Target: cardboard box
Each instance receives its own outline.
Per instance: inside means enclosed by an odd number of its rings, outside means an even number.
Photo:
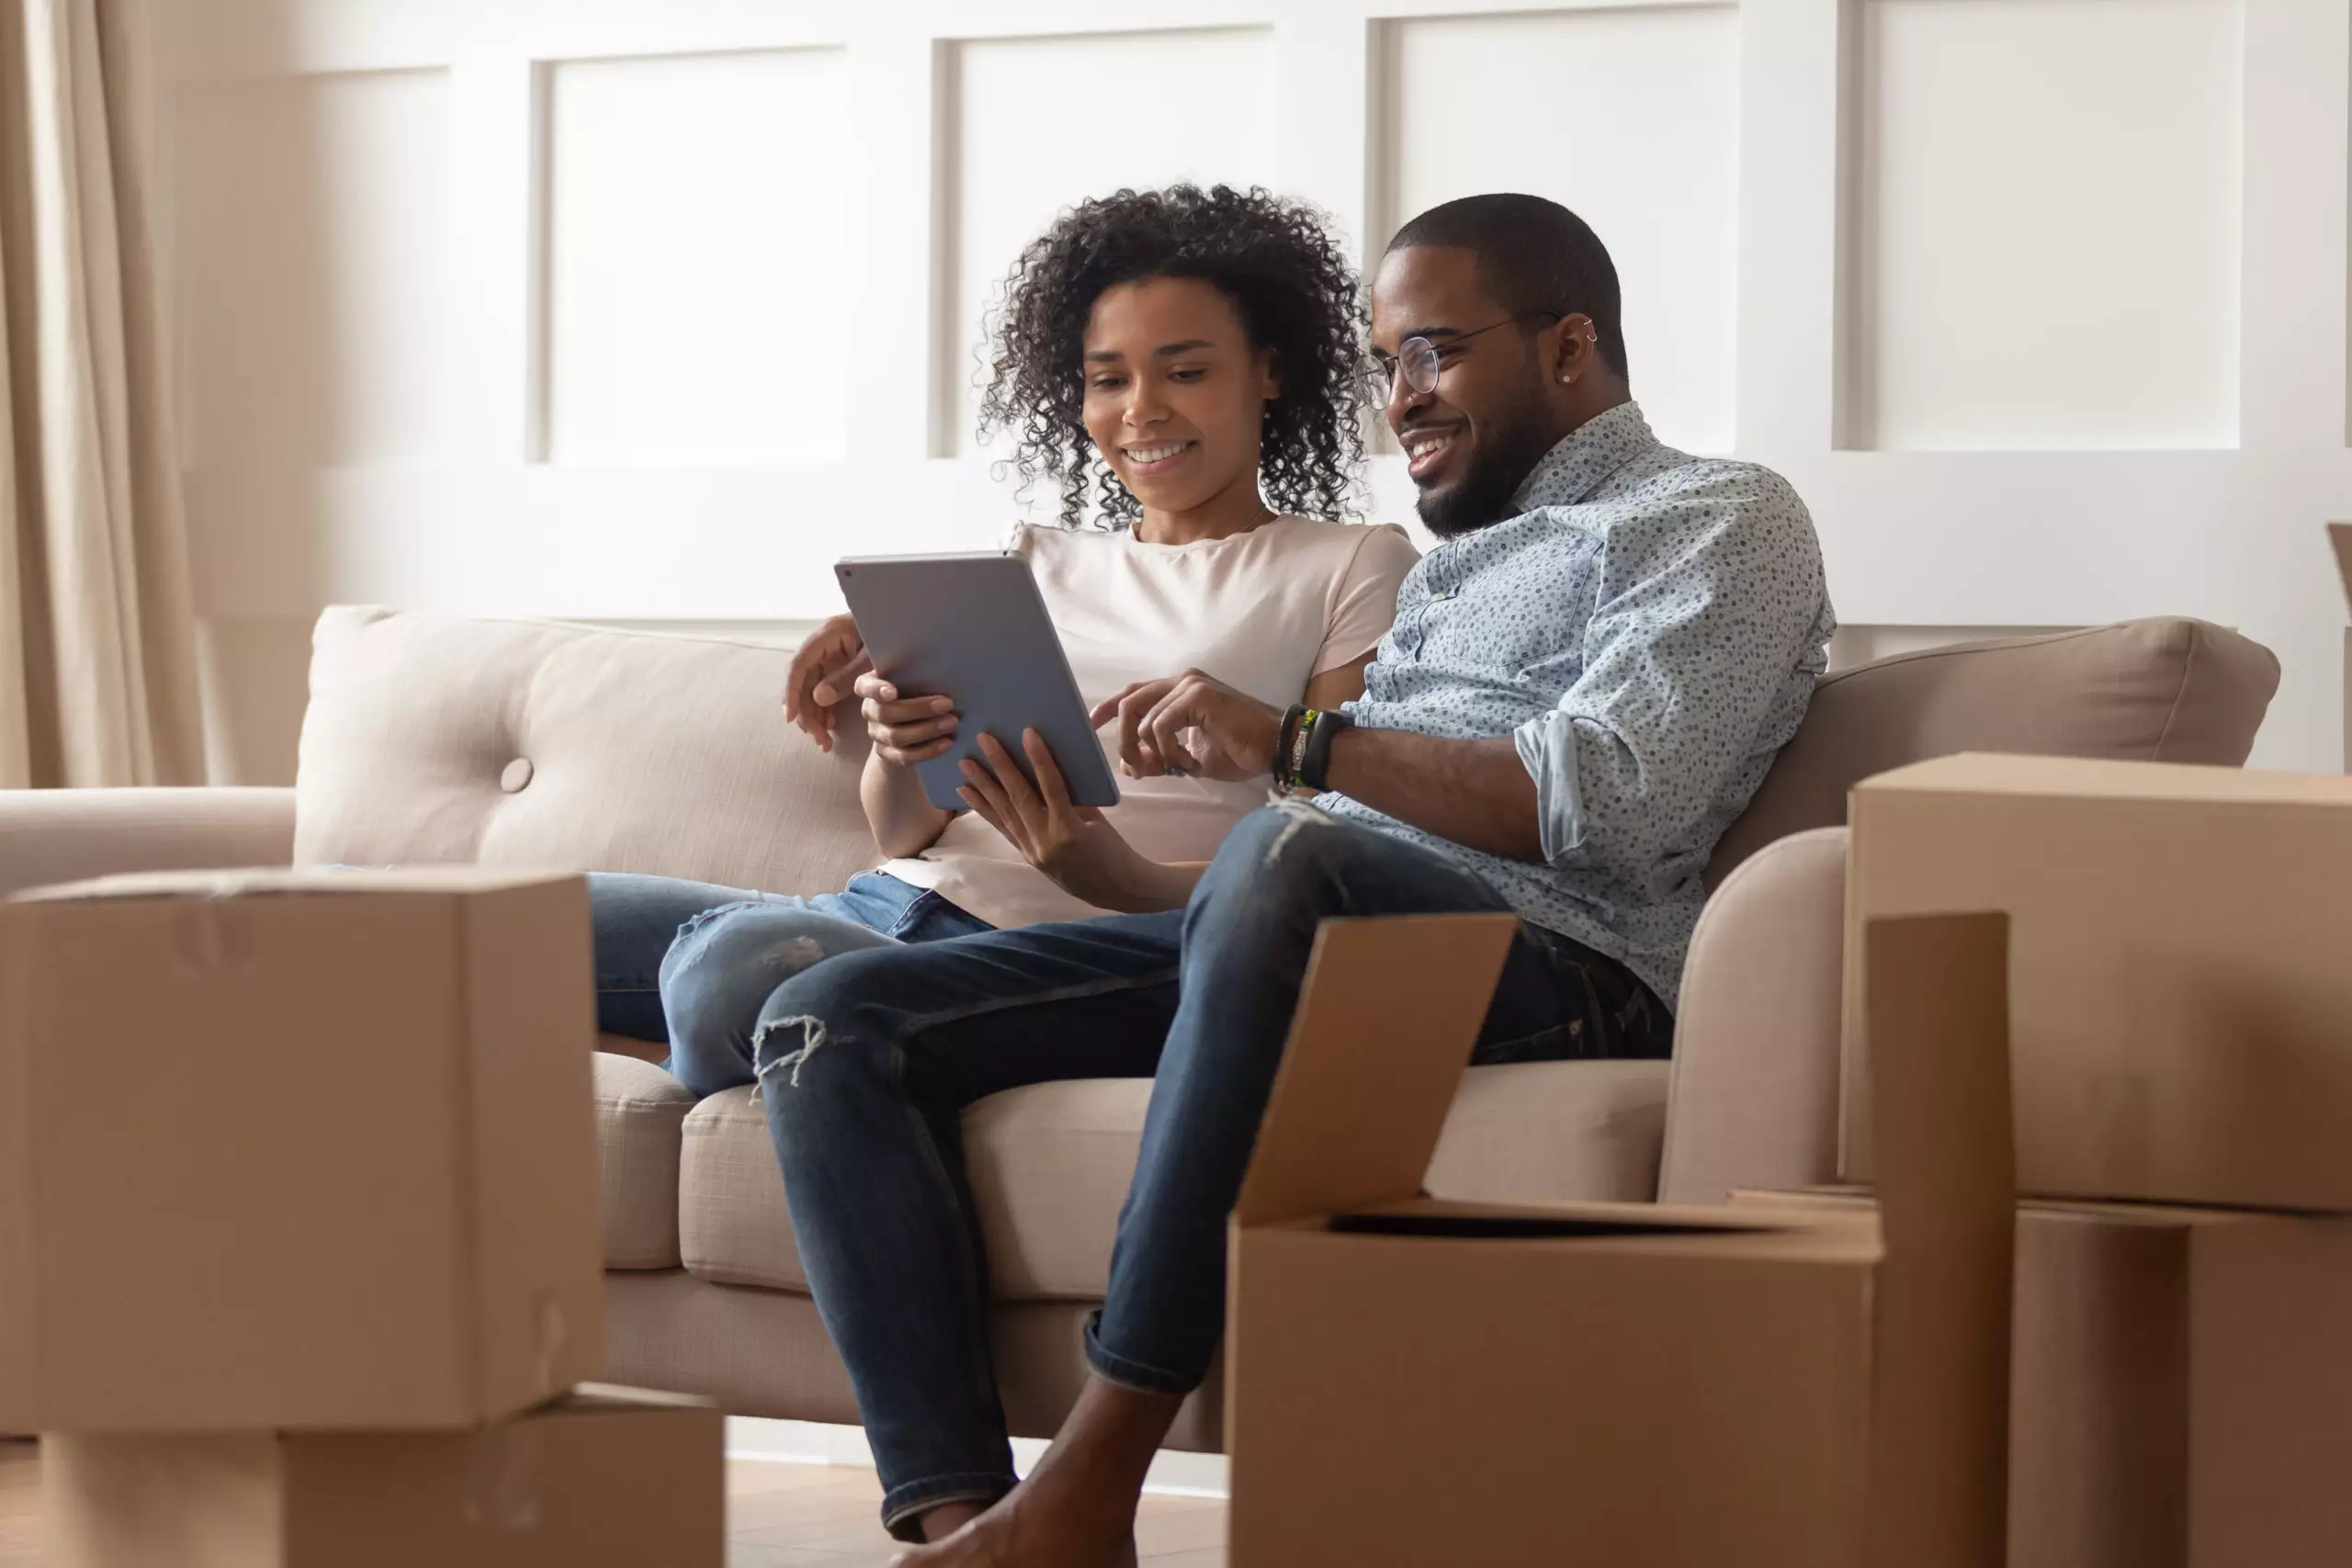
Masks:
[[[1429,1563],[1595,1562],[1620,1568],[1932,1568],[1998,1564],[2004,1529],[2011,1209],[2002,1023],[2002,921],[1996,917],[1892,923],[1871,945],[1886,1045],[1884,1113],[1909,1131],[1887,1173],[1883,1218],[1619,1204],[1473,1204],[1415,1198],[1512,932],[1507,917],[1326,922],[1234,1222],[1227,1397],[1233,1568],[1425,1568]]]
[[[1853,792],[1847,904],[1848,964],[1840,1177],[1871,1179],[1870,1077],[1858,1027],[1868,1000],[1856,947],[1864,920],[1939,911],[1996,908],[2010,914],[2018,1188],[2031,1194],[2315,1211],[2352,1210],[2352,778],[1980,754],[1926,762],[1867,780]]]
[[[473,1432],[45,1437],[42,1478],[49,1568],[718,1568],[724,1557],[723,1416],[702,1400],[589,1385],[548,1405]]]
[[[2010,1402],[2009,1568],[2214,1568],[2342,1563],[2352,1544],[2352,1387],[2344,1325],[2352,1322],[2352,1221],[2153,1206],[2025,1200],[2018,1208]],[[1873,1207],[1868,1192],[1735,1193],[1735,1201],[1861,1214]]]
[[[581,879],[457,870],[391,874],[201,874],[122,879],[40,893],[0,906],[0,1430],[82,1432],[467,1427],[536,1404],[600,1371],[603,1351],[596,1166],[590,1078],[594,1034],[589,916]]]

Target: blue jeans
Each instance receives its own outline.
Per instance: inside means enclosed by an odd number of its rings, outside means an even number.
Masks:
[[[1025,1083],[1080,1077],[1156,1077],[1136,1169],[1119,1224],[1106,1301],[1087,1329],[1085,1352],[1096,1375],[1132,1389],[1182,1394],[1203,1381],[1223,1329],[1227,1218],[1238,1196],[1285,1039],[1315,931],[1324,917],[1503,909],[1502,899],[1451,857],[1293,805],[1258,811],[1235,827],[1183,910],[995,931],[924,944],[849,951],[783,982],[764,1005],[755,1066],[812,1295],[852,1377],[885,1488],[884,1522],[914,1540],[916,1515],[943,1502],[999,1497],[1015,1479],[986,1339],[987,1271],[961,1156],[960,1111],[981,1097]],[[1474,1054],[1478,1063],[1668,1053],[1672,1023],[1660,1001],[1619,964],[1559,935],[1522,923]]]
[[[592,872],[590,885],[599,1031],[671,1045],[668,1070],[700,1096],[753,1081],[753,1056],[763,1007],[782,979],[840,953],[972,934],[994,929],[936,894],[877,872],[859,874],[841,893],[802,897],[650,875]]]

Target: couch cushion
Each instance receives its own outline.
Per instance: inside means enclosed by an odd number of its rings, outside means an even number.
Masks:
[[[1894,657],[1828,675],[1819,683],[1802,728],[1779,757],[1750,806],[1722,839],[1709,868],[1711,887],[1762,845],[1797,831],[1845,824],[1848,793],[1860,779],[1916,761],[1969,750],[2237,766],[2243,764],[2278,682],[2279,665],[2268,649],[2228,629],[2193,619],[2160,617],[2034,637],[1956,645]]]
[[[833,891],[877,858],[855,798],[862,733],[827,757],[783,721],[779,703],[790,654],[778,648],[547,624],[455,619],[338,606],[318,620],[296,789],[295,860],[305,864],[457,862],[643,872],[786,892]]]
[[[668,1269],[679,1266],[678,1193],[683,1121],[694,1103],[694,1096],[664,1069],[633,1056],[600,1051],[594,1058],[594,1106],[600,1160],[600,1203],[603,1258],[606,1269]]]
[[[988,1249],[993,1293],[1001,1301],[1099,1299],[1104,1292],[1117,1216],[1136,1164],[1151,1079],[1091,1079],[1041,1084],[1000,1093],[971,1106],[965,1117],[966,1162]],[[1523,1064],[1472,1069],[1465,1077],[1429,1174],[1431,1190],[1452,1197],[1509,1199],[1572,1198],[1647,1201],[1655,1195],[1668,1070],[1657,1061]],[[680,1182],[680,1253],[687,1269],[707,1281],[807,1290],[758,1094],[746,1088],[712,1096],[686,1116]]]

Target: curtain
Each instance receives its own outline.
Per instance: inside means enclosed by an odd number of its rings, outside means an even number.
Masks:
[[[170,405],[170,381],[150,236],[143,108],[125,0],[0,0],[0,787],[201,784],[204,762],[192,594]]]

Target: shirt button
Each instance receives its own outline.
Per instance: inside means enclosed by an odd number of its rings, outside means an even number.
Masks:
[[[508,763],[503,771],[499,781],[501,789],[509,794],[519,793],[530,784],[534,775],[534,766],[528,759],[518,757]]]

